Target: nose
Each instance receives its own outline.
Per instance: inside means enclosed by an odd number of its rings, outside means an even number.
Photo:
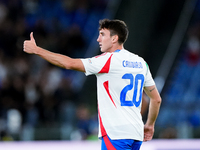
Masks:
[[[100,42],[100,36],[98,36],[97,41],[98,42]]]

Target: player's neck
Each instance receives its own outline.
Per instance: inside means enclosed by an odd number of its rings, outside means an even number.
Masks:
[[[109,51],[112,52],[113,52],[117,50],[121,50],[124,49],[123,44],[119,45],[118,43],[117,45],[113,46],[111,50]]]

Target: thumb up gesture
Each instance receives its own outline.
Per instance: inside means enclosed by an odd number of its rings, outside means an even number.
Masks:
[[[24,43],[24,47],[23,45],[24,51],[25,52],[31,54],[35,54],[37,49],[37,46],[35,40],[33,36],[33,32],[31,32],[30,35],[30,40],[25,40]]]

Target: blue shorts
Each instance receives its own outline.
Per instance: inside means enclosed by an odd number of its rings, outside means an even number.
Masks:
[[[107,135],[103,137],[102,136],[101,150],[139,150],[141,146],[142,142],[143,141],[140,141],[129,139],[115,140],[111,140]]]

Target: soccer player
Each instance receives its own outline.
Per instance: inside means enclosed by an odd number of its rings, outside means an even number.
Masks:
[[[102,139],[101,150],[139,150],[143,141],[148,141],[152,139],[154,132],[154,127],[157,116],[158,115],[161,102],[161,98],[158,92],[154,81],[150,72],[149,66],[147,64],[143,59],[137,55],[130,52],[122,47],[128,36],[128,30],[126,24],[120,20],[114,20],[104,19],[99,21],[99,35],[97,40],[99,44],[102,54],[91,58],[81,59],[74,59],[67,56],[51,52],[36,45],[32,32],[30,35],[30,40],[24,41],[24,52],[31,54],[35,54],[41,57],[51,63],[62,68],[75,70],[83,72],[87,75],[96,75],[97,79],[98,106],[99,124],[99,138]],[[144,90],[150,99],[148,116],[145,126],[143,123],[140,111],[141,111],[142,94]]]

